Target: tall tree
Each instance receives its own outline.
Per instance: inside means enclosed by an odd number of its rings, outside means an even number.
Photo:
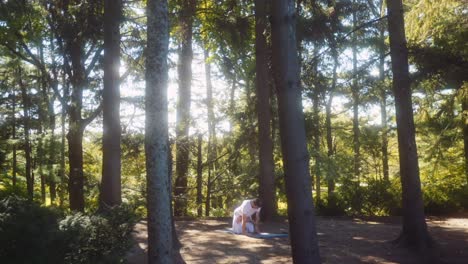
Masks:
[[[23,105],[23,118],[24,140],[24,149],[26,162],[25,167],[25,175],[27,186],[27,191],[28,199],[32,201],[34,196],[34,176],[32,172],[32,160],[31,153],[32,151],[30,139],[30,117],[29,113],[30,109],[30,99],[28,95],[26,84],[24,82],[24,76],[23,71],[21,66],[19,66],[17,72],[18,83],[21,90],[21,94]]]
[[[267,1],[263,0],[255,0],[255,30],[256,74],[255,82],[257,94],[258,131],[259,143],[259,191],[260,197],[264,202],[262,210],[262,216],[264,220],[268,220],[277,214],[276,192],[275,188],[274,177],[273,144],[271,136],[271,124],[270,91],[268,61],[268,48],[265,35],[267,19],[266,13],[267,9]]]
[[[400,164],[400,173],[402,188],[403,224],[402,231],[397,241],[402,244],[426,252],[431,245],[431,239],[428,232],[425,219],[419,171],[417,148],[415,138],[415,130],[413,114],[408,61],[408,53],[405,35],[402,0],[387,0],[388,27],[390,42],[391,61],[393,76],[393,81],[392,86],[395,98],[395,104],[397,127],[399,156]]]
[[[308,153],[307,154],[304,115],[302,111],[301,91],[299,79],[299,74],[296,36],[296,18],[294,0],[285,1],[275,0],[272,4],[272,14],[271,18],[272,28],[272,40],[273,62],[278,100],[281,144],[282,148],[288,205],[288,216],[290,227],[292,254],[294,263],[321,263],[315,226],[315,211],[312,198]]]
[[[464,146],[464,150],[465,170],[466,185],[468,189],[468,85],[466,84],[461,88],[462,108],[462,121]]]
[[[202,218],[203,213],[202,208],[203,192],[202,194],[203,180],[203,174],[202,153],[202,146],[203,138],[201,132],[199,135],[198,133],[197,148],[197,168],[196,189],[197,187],[196,196],[197,216]]]
[[[382,149],[382,157],[383,175],[384,181],[389,181],[389,176],[388,143],[388,135],[387,112],[387,88],[385,84],[385,52],[386,48],[385,41],[385,28],[382,23],[379,27],[379,64],[378,68],[379,70],[380,98],[381,118],[382,134],[381,138],[382,142],[381,151]]]
[[[328,159],[327,166],[327,196],[329,205],[334,204],[335,178],[335,169],[332,161],[335,153],[333,145],[332,124],[331,125],[332,111],[332,105],[335,92],[336,92],[338,75],[337,74],[337,69],[339,65],[338,58],[339,55],[338,50],[338,44],[336,35],[340,34],[339,33],[339,15],[336,11],[336,2],[329,0],[327,3],[329,8],[333,8],[334,11],[331,15],[330,19],[331,21],[330,26],[331,30],[331,34],[329,35],[330,49],[331,56],[333,60],[331,87],[328,90],[328,97],[325,106],[325,127],[326,133],[327,155]]]
[[[83,160],[83,133],[88,124],[95,119],[102,109],[102,104],[83,119],[83,92],[87,89],[91,88],[90,75],[98,62],[103,48],[100,44],[101,36],[102,1],[88,1],[86,5],[79,1],[74,0],[61,3],[53,2],[46,6],[51,16],[52,26],[58,40],[59,48],[63,54],[64,68],[69,78],[71,88],[70,101],[66,106],[66,100],[61,100],[62,106],[67,109],[68,119],[68,129],[67,138],[68,142],[69,174],[68,188],[69,192],[70,209],[80,211],[84,211],[84,183]]]
[[[352,60],[353,70],[352,68],[353,79],[351,88],[353,104],[353,139],[354,161],[354,175],[356,180],[360,183],[360,165],[361,161],[360,146],[360,139],[359,116],[359,109],[360,99],[359,95],[360,91],[358,84],[357,67],[357,33],[355,30],[352,34]],[[353,0],[352,13],[352,19],[353,29],[355,29],[357,25],[357,7],[356,0]]]
[[[16,100],[17,100],[15,91],[13,88],[12,95],[12,138],[14,142],[13,145],[12,174],[12,185],[16,187],[17,179],[17,156],[16,129]]]
[[[207,192],[205,206],[206,216],[209,216],[210,209],[211,203],[211,192],[213,185],[211,181],[212,177],[216,172],[216,164],[215,160],[217,155],[217,147],[216,124],[216,120],[214,111],[213,92],[213,87],[211,79],[211,69],[210,54],[207,45],[205,45],[204,52],[205,77],[206,83],[206,99],[207,109],[208,131],[208,142],[207,155],[208,159],[207,164],[208,169]]]
[[[148,263],[173,263],[173,233],[171,208],[170,167],[169,155],[170,148],[168,137],[168,107],[167,98],[168,76],[168,66],[167,62],[169,39],[168,5],[167,0],[148,0],[146,9],[147,19],[147,47],[145,111],[146,115],[145,128],[145,145],[147,180],[148,239]]]
[[[121,151],[120,142],[121,137],[120,114],[120,81],[119,77],[120,55],[120,24],[122,9],[122,4],[121,0],[104,0],[104,78],[103,101],[103,163],[100,202],[101,209],[105,209],[117,205],[121,203]]]
[[[190,108],[191,102],[191,92],[192,70],[191,68],[193,56],[192,44],[193,28],[193,23],[195,12],[196,0],[189,0],[187,1],[180,1],[181,6],[179,18],[181,40],[178,67],[179,85],[179,89],[177,109],[176,132],[176,173],[174,193],[175,199],[174,212],[176,216],[187,215],[187,189],[188,177],[189,155],[190,151],[189,146]]]

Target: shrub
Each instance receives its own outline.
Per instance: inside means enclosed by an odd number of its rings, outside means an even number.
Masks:
[[[79,263],[120,263],[131,244],[130,235],[136,219],[126,208],[119,207],[100,215],[93,215],[89,216],[80,213],[76,213],[68,216],[59,223],[60,231],[65,234],[65,241],[68,246],[65,256],[65,262],[70,264]]]
[[[0,258],[3,263],[63,263],[60,249],[61,245],[61,235],[58,228],[57,221],[59,217],[59,213],[53,210],[41,207],[38,204],[32,203],[25,199],[14,196],[10,196],[0,201]]]
[[[64,217],[57,211],[51,208],[45,208],[21,198],[12,196],[0,201],[0,258],[3,263],[26,263],[37,264],[46,263],[50,264],[57,263],[122,263],[125,254],[132,244],[130,234],[137,218],[132,209],[125,205],[120,206],[101,214],[87,215],[76,213]]]

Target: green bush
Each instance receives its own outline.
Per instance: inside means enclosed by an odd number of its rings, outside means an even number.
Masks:
[[[346,215],[346,214],[344,206],[342,199],[341,201],[336,194],[332,194],[319,202],[317,202],[316,207],[317,213],[318,215],[327,216],[341,216]]]
[[[125,205],[115,208],[104,213],[92,215],[85,215],[81,213],[75,213],[64,217],[56,210],[39,206],[24,199],[12,196],[0,201],[0,258],[3,263],[46,263],[50,264],[57,263],[122,263],[125,254],[131,246],[130,234],[137,219],[131,208]]]
[[[358,182],[347,179],[345,179],[342,184],[338,189],[338,198],[339,202],[343,207],[347,215],[362,215],[363,211],[363,207],[365,200],[365,187],[360,186]]]
[[[397,181],[387,182],[380,180],[368,179],[365,184],[360,184],[357,182],[349,180],[344,180],[333,196],[323,200],[317,206],[318,214],[330,216],[343,215],[371,215],[375,216],[392,215],[397,215],[401,213],[401,192]]]
[[[454,187],[449,185],[449,187],[437,185],[430,185],[423,189],[424,204],[425,208],[425,213],[428,215],[446,215],[456,213],[468,209],[468,189],[463,185]]]
[[[50,209],[44,208],[23,198],[15,196],[11,196],[0,201],[0,258],[3,263],[63,263],[61,260],[63,255],[61,239],[61,234],[58,228],[57,220],[60,216],[58,212]]]

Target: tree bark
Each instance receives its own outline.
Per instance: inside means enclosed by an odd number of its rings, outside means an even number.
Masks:
[[[276,73],[275,77],[278,101],[281,144],[282,148],[288,205],[288,216],[290,227],[292,254],[294,263],[321,263],[315,226],[315,213],[311,189],[311,180],[309,170],[309,156],[307,152],[304,118],[302,107],[301,91],[299,77],[297,50],[297,45],[295,37],[296,30],[295,26],[296,22],[294,0],[283,1],[275,0],[272,3],[272,33],[273,67]]]
[[[73,74],[71,77],[71,85],[72,89],[71,94],[71,102],[68,110],[69,116],[69,130],[67,135],[68,145],[69,167],[69,180],[68,184],[70,208],[71,210],[80,211],[84,211],[84,184],[83,161],[83,138],[84,126],[82,123],[82,98],[86,80],[85,75],[85,71],[82,58],[84,57],[82,39],[80,38],[74,40],[69,39],[67,44],[69,47],[68,54],[70,55],[71,59]]]
[[[379,76],[381,93],[380,96],[381,116],[382,134],[382,145],[381,149],[382,151],[382,155],[383,175],[384,181],[389,182],[389,175],[388,152],[388,136],[387,113],[386,89],[385,84],[385,71],[384,67],[385,63],[385,39],[384,30],[385,30],[383,26],[381,26],[380,31],[379,54],[380,52],[379,69]]]
[[[277,213],[276,192],[274,178],[273,143],[271,136],[270,84],[268,69],[268,48],[264,32],[266,31],[267,15],[266,17],[267,3],[265,0],[255,0],[255,31],[256,71],[257,111],[258,116],[259,156],[259,194],[263,202],[262,215],[262,219],[265,221],[272,219]]]
[[[16,187],[17,179],[17,149],[16,144],[17,146],[16,137],[16,93],[13,89],[12,100],[12,127],[13,125],[12,137],[14,142],[13,145],[13,150],[12,179],[12,185]]]
[[[203,180],[202,152],[202,145],[203,139],[202,134],[198,134],[197,151],[197,179],[196,177],[197,195],[196,201],[197,209],[197,217],[201,217],[203,213],[202,208],[202,203],[203,197],[202,190],[203,184],[202,180]]]
[[[462,117],[463,131],[464,151],[465,171],[466,183],[468,189],[468,85],[463,85],[461,89],[462,89],[461,93],[462,101]]]
[[[417,148],[415,138],[415,130],[413,114],[407,50],[404,26],[403,7],[401,0],[387,0],[388,26],[390,41],[390,48],[392,64],[393,80],[392,86],[395,98],[396,117],[398,138],[398,143],[400,166],[400,173],[402,188],[403,224],[401,235],[397,241],[409,247],[424,251],[430,246],[430,238],[425,220],[419,172]]]
[[[57,193],[56,188],[57,188],[56,184],[56,180],[53,167],[55,159],[55,154],[56,156],[55,149],[56,146],[55,141],[55,116],[53,108],[52,108],[48,110],[50,111],[51,109],[50,117],[49,115],[50,121],[50,135],[51,137],[49,142],[48,157],[49,157],[47,165],[48,171],[48,179],[49,185],[50,199],[52,204],[55,204]]]
[[[320,116],[319,118],[320,89],[319,84],[316,82],[313,93],[313,135],[313,144],[315,164],[314,168],[316,192],[316,202],[317,204],[321,202],[321,188],[320,190],[321,182],[321,172],[320,168],[321,164],[320,159]]]
[[[42,124],[46,121],[43,116],[39,118],[39,119],[41,123],[38,130],[39,135],[39,141],[37,147],[37,159],[39,176],[40,180],[41,196],[41,203],[45,205],[46,199],[46,181],[45,174],[43,169],[45,158],[45,154],[46,154],[44,145],[45,135],[46,131],[43,130],[43,126]],[[42,112],[44,110],[38,110]]]
[[[59,195],[59,206],[63,208],[63,204],[65,197],[65,192],[66,188],[65,187],[66,183],[65,176],[65,160],[66,156],[65,152],[66,146],[66,131],[65,133],[66,114],[65,105],[62,105],[60,123],[61,121],[61,133],[60,154],[60,163],[59,176],[60,180]],[[65,90],[68,90],[68,86],[64,81]]]
[[[359,94],[360,90],[358,86],[357,78],[357,53],[356,32],[353,32],[352,38],[353,76],[352,88],[353,108],[353,137],[354,159],[354,176],[358,183],[360,182],[360,164],[361,160],[360,149],[360,139],[359,116],[359,105],[360,101]],[[357,6],[355,0],[353,2],[353,12],[352,16],[353,28],[357,27],[356,11]]]
[[[145,111],[146,115],[145,130],[145,144],[147,179],[148,238],[148,263],[173,263],[173,233],[171,209],[171,192],[169,162],[168,158],[170,149],[168,141],[168,106],[167,99],[168,77],[168,67],[167,62],[169,39],[168,5],[166,0],[147,0],[147,47]]]
[[[176,216],[183,216],[187,215],[187,189],[188,177],[189,155],[189,138],[190,116],[191,94],[192,68],[191,70],[193,56],[192,45],[192,37],[193,23],[195,8],[195,0],[190,0],[186,1],[181,1],[182,5],[180,13],[181,44],[178,67],[179,85],[179,89],[177,109],[176,132],[176,175],[174,193],[175,202],[174,207],[174,212]]]
[[[337,41],[335,35],[331,35],[330,39],[331,47],[331,53],[333,60],[333,68],[332,81],[328,96],[326,104],[326,118],[325,122],[326,130],[327,152],[328,161],[327,164],[327,184],[328,206],[335,204],[334,194],[335,188],[335,180],[336,176],[334,172],[335,170],[333,160],[333,155],[335,154],[333,146],[332,128],[331,121],[331,109],[337,82],[337,69],[339,65],[338,58],[338,50]],[[339,20],[338,16],[335,12],[331,18],[331,25],[330,25],[332,32],[338,32]],[[327,3],[330,8],[336,8],[336,2],[328,0]]]
[[[122,8],[122,4],[121,0],[104,0],[104,78],[103,101],[103,163],[100,200],[100,205],[101,209],[105,210],[115,206],[121,204],[121,148],[120,144],[121,138],[120,111],[120,76],[119,72],[120,60],[120,24]]]
[[[24,76],[22,72],[22,68],[20,66],[18,69],[18,81],[21,91],[22,98],[23,104],[23,115],[24,137],[25,142],[24,144],[25,158],[26,162],[25,167],[25,172],[27,187],[27,191],[28,199],[32,202],[34,195],[34,177],[32,173],[32,161],[31,154],[30,131],[30,119],[29,115],[30,103],[30,99],[27,93],[26,87],[23,81]]]
[[[334,171],[332,160],[334,154],[333,143],[332,131],[331,118],[331,108],[336,87],[337,78],[338,56],[335,46],[332,49],[333,60],[334,62],[333,71],[332,84],[329,93],[329,95],[326,106],[326,118],[325,123],[326,129],[327,151],[327,156],[329,160],[328,162],[327,177],[327,191],[329,203],[330,205],[330,198],[334,195],[335,185],[335,175],[331,172]]]
[[[63,208],[64,204],[67,187],[67,181],[65,176],[66,174],[66,162],[65,164],[66,156],[66,147],[67,149],[66,140],[66,123],[67,111],[68,107],[67,102],[69,98],[70,87],[66,77],[67,76],[66,72],[66,68],[68,63],[67,56],[64,55],[63,58],[64,62],[63,64],[61,77],[62,81],[63,89],[63,93],[61,103],[60,121],[61,131],[60,136],[61,134],[60,145],[60,154],[59,177],[59,207]]]
[[[206,46],[204,50],[205,68],[206,92],[207,99],[206,100],[207,105],[208,121],[208,147],[207,151],[208,179],[208,186],[209,197],[207,194],[207,199],[205,207],[206,211],[206,215],[209,216],[209,212],[211,207],[211,191],[214,183],[211,183],[212,175],[215,175],[216,171],[216,164],[215,160],[217,155],[217,147],[216,124],[216,120],[214,111],[213,94],[213,88],[211,80],[211,64],[209,61],[209,52]]]

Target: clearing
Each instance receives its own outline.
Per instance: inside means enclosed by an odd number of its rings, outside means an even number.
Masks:
[[[317,230],[319,238],[321,258],[323,263],[349,263],[420,263],[407,250],[395,247],[390,241],[399,235],[401,218],[395,217],[351,218],[346,217],[317,217]],[[222,231],[230,227],[230,218],[222,219],[208,219],[176,221],[178,235],[182,244],[181,253],[186,263],[283,263],[292,263],[289,238],[279,238],[261,239],[226,233]],[[445,218],[429,217],[427,221],[431,235],[439,243],[443,263],[464,264],[468,263],[468,217],[462,217]],[[135,226],[134,238],[136,242],[127,259],[130,264],[146,263],[147,237],[146,222],[142,221]],[[268,232],[279,233],[288,229],[286,219],[275,222],[262,224],[262,232]]]

